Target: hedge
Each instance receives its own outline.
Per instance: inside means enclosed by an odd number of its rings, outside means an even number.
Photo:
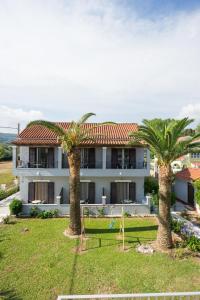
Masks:
[[[19,186],[15,186],[17,187],[13,187],[7,190],[1,190],[0,188],[0,200],[2,200],[19,191]]]

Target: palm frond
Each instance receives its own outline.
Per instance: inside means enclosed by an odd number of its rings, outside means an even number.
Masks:
[[[95,116],[96,116],[96,114],[91,112],[89,113],[87,113],[83,115],[77,123],[78,124],[80,125],[85,123],[90,117]]]
[[[28,123],[27,127],[31,127],[37,125],[39,125],[45,127],[50,130],[52,131],[59,136],[61,136],[65,134],[66,134],[65,130],[53,122],[48,121],[44,120],[36,120],[34,121],[33,121],[29,123]]]

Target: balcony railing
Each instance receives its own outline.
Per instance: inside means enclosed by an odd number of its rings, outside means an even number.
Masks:
[[[112,161],[107,161],[106,164],[106,168],[109,169],[146,169],[147,167],[147,162],[143,161],[141,161],[133,163],[128,163],[120,161],[119,161],[115,163],[110,162]]]
[[[81,161],[81,169],[101,169],[103,168],[103,164],[102,160],[96,160],[96,161],[92,163],[87,161]],[[67,160],[65,159],[63,159],[62,162],[62,168],[69,168],[69,165]]]
[[[46,168],[44,169],[49,168],[58,168],[58,162],[49,162],[51,163],[44,161],[38,161],[32,162],[20,160],[17,161],[17,166],[15,167],[20,168]]]

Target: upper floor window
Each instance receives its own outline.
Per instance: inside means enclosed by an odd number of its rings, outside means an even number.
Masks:
[[[200,152],[195,152],[197,153],[191,153],[191,157],[194,158],[198,158],[199,160],[200,156]]]
[[[54,166],[54,148],[52,147],[30,147],[29,150],[29,167],[32,168],[53,168]]]

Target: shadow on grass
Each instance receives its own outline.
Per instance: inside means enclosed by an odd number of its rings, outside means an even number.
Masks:
[[[89,239],[88,240],[86,250],[94,250],[98,248],[104,248],[114,246],[120,246],[118,245],[122,244],[122,239],[101,238],[92,236],[88,236]],[[151,242],[154,240],[152,239],[143,237],[127,236],[125,234],[125,243],[130,245],[132,244],[133,246],[129,248],[134,248],[137,244],[141,245],[144,242]]]
[[[87,235],[88,234],[96,234],[113,233],[118,233],[119,231],[119,229],[118,228],[114,229],[104,228],[86,228]],[[125,228],[125,233],[127,232],[131,233],[132,232],[137,232],[152,231],[156,231],[158,227],[157,225],[153,225],[153,226],[134,227],[129,227]]]
[[[5,300],[22,300],[22,298],[17,295],[16,292],[12,289],[8,289],[6,290],[0,291],[0,299]]]
[[[73,294],[73,291],[75,279],[76,274],[77,262],[78,257],[79,245],[79,241],[77,238],[76,242],[74,256],[73,260],[72,269],[70,275],[70,281],[68,294]]]

